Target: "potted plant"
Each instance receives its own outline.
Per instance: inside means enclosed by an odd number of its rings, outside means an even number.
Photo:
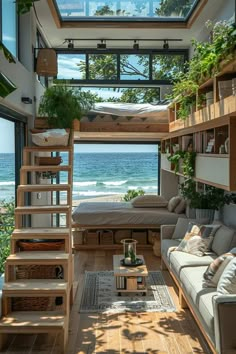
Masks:
[[[46,117],[49,128],[56,128],[73,129],[73,121],[76,119],[80,120],[83,115],[93,107],[94,99],[93,95],[88,92],[82,92],[81,89],[76,88],[74,89],[64,84],[59,84],[50,87],[45,90],[44,94],[41,99],[38,111],[40,115]]]
[[[175,173],[179,172],[181,167],[182,172],[184,176],[189,177],[194,175],[195,163],[196,153],[192,151],[181,151],[179,150],[166,158],[173,164]]]
[[[196,218],[198,219],[205,218],[209,218],[209,221],[212,221],[216,210],[220,210],[225,204],[229,204],[232,198],[230,194],[225,194],[224,190],[209,185],[205,185],[204,191],[197,191],[196,187],[196,183],[190,178],[180,185],[181,195],[189,202],[189,207],[195,209],[196,213]]]

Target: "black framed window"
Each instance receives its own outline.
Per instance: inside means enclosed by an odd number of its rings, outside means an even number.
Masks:
[[[184,64],[188,58],[188,50],[170,50],[166,51],[160,50],[140,50],[135,52],[131,50],[112,50],[78,49],[71,51],[66,51],[62,49],[57,49],[58,65],[58,71],[57,80],[67,80],[68,83],[75,84],[126,84],[145,85],[143,84],[156,85],[168,85],[172,83],[172,79],[174,72],[184,71]]]

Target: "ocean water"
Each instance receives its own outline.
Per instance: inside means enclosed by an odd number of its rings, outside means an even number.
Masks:
[[[100,196],[105,196],[125,193],[130,189],[136,190],[141,188],[147,193],[157,193],[157,162],[157,153],[75,153],[74,158],[73,187],[73,200],[85,199]],[[14,196],[14,154],[0,154],[0,200],[6,199],[7,200]],[[63,164],[67,164],[67,154],[61,153]],[[61,182],[67,182],[67,175],[61,172]]]

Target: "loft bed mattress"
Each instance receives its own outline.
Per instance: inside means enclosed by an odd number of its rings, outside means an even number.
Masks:
[[[93,108],[90,112],[95,113],[106,114],[110,114],[120,116],[141,116],[139,117],[148,116],[155,116],[160,112],[167,112],[167,109],[168,105],[160,105],[144,104],[122,103],[112,103],[106,102],[104,103],[95,103],[94,107]]]
[[[104,226],[117,227],[121,226],[134,227],[152,227],[165,224],[176,224],[178,217],[186,217],[186,214],[178,214],[171,212],[169,212],[167,208],[134,208],[130,202],[83,202],[72,211],[72,219],[74,223],[81,227],[93,227],[98,226],[100,227]]]

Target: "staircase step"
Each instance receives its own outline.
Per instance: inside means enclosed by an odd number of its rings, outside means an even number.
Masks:
[[[9,265],[21,265],[25,264],[26,265],[35,264],[52,265],[63,264],[68,262],[70,256],[69,254],[62,251],[32,251],[27,252],[21,252],[13,254],[8,256],[6,264]]]
[[[17,189],[20,192],[29,192],[52,191],[70,191],[71,187],[70,185],[66,184],[37,184],[33,185],[19,185]]]
[[[57,312],[47,312],[43,311],[43,312],[39,311],[35,312],[27,311],[29,312],[21,312],[16,311],[8,314],[8,315],[1,318],[0,323],[0,333],[31,333],[30,330],[33,330],[33,333],[47,333],[50,331],[57,331],[65,328],[66,316],[62,315]]]
[[[71,152],[72,150],[72,146],[27,146],[25,147],[24,148],[24,152],[37,152],[41,151],[46,152],[57,152],[66,151]]]
[[[26,166],[22,166],[20,170],[22,172],[39,172],[50,171],[54,172],[67,171],[71,171],[71,166],[61,165],[57,166],[59,165],[46,166],[40,165],[24,165]]]
[[[53,296],[63,296],[68,290],[68,283],[63,280],[59,279],[48,279],[43,280],[31,279],[21,279],[23,280],[12,281],[4,283],[3,290],[3,294],[7,296],[15,297],[28,296],[46,296],[44,295]]]
[[[11,238],[16,240],[21,239],[63,239],[70,236],[70,230],[69,228],[65,228],[59,227],[61,228],[29,228],[15,229],[12,234]]]
[[[70,210],[70,206],[68,205],[48,205],[44,206],[24,206],[16,207],[15,210],[15,215],[34,214],[56,213],[68,213]]]

